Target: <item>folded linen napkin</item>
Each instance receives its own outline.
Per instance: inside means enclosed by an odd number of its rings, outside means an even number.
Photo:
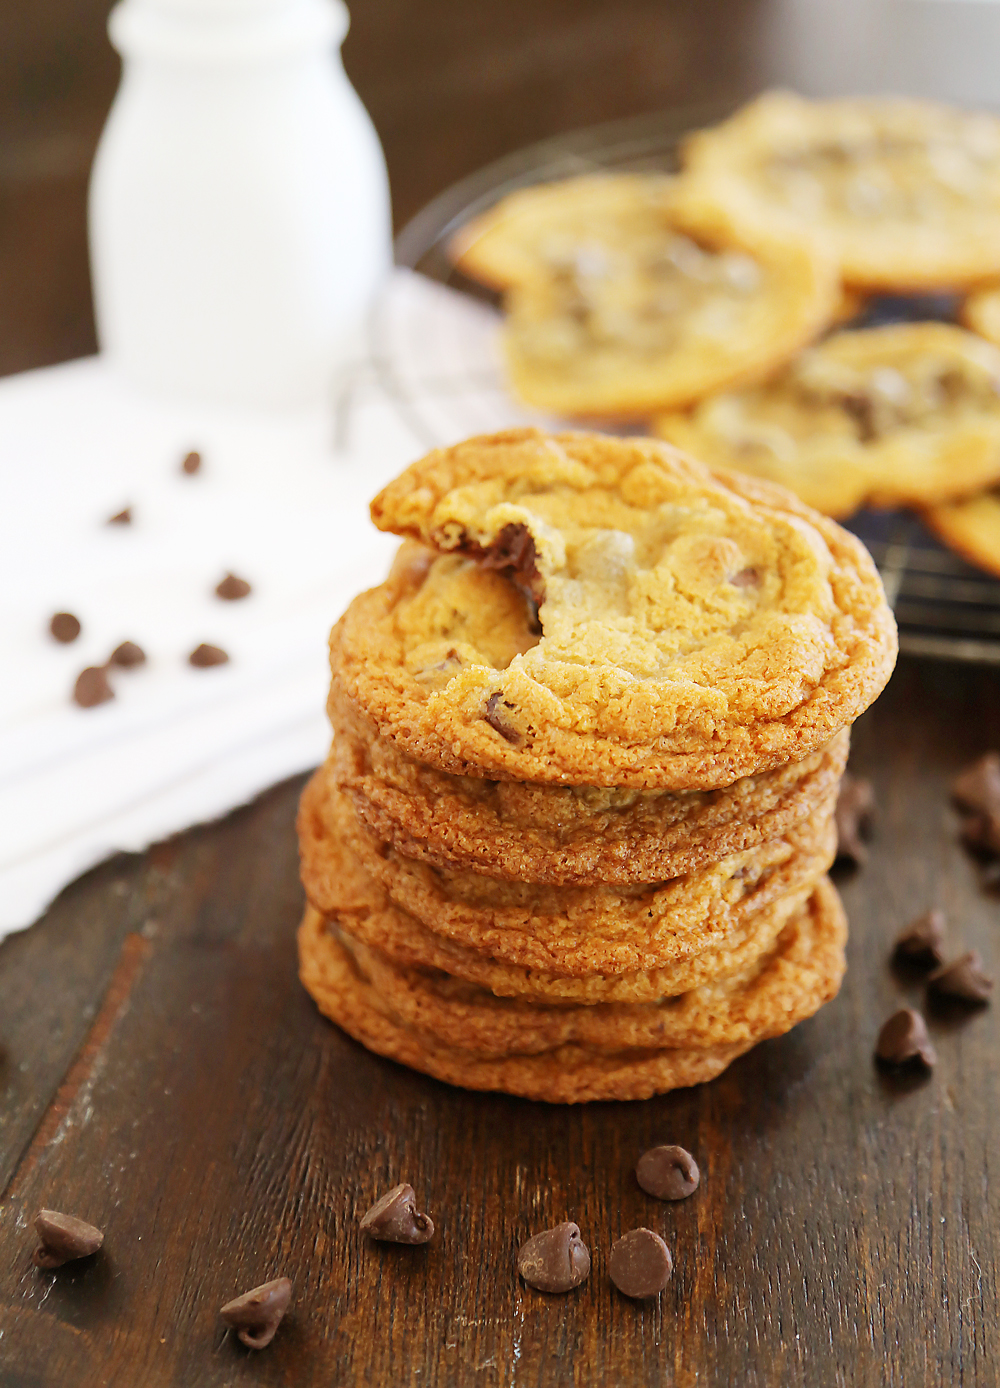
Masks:
[[[0,936],[29,924],[67,882],[118,849],[132,851],[242,803],[273,783],[321,761],[329,739],[324,716],[328,629],[355,592],[382,580],[397,542],[370,525],[367,503],[380,485],[428,448],[476,433],[536,420],[506,396],[496,349],[497,317],[491,309],[408,271],[395,271],[376,309],[370,349],[340,378],[332,410],[307,415],[258,417],[171,405],[137,396],[98,357],[0,380],[0,443],[6,504],[0,516],[0,670]],[[71,702],[75,677],[84,666],[102,664],[125,639],[143,647],[146,664],[110,674],[115,699],[87,710]],[[49,635],[48,622],[55,611],[71,611],[83,623],[80,638],[63,646]],[[230,662],[207,669],[192,668],[186,658],[200,642],[224,648]],[[213,590],[229,570],[252,584],[248,598],[223,602]],[[189,476],[179,466],[189,449],[202,453],[202,469]],[[131,524],[106,524],[125,507],[131,508]]]

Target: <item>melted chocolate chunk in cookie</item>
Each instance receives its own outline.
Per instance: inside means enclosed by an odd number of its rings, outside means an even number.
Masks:
[[[515,746],[520,745],[523,741],[521,733],[505,715],[505,710],[513,712],[515,706],[506,701],[500,691],[496,691],[487,699],[485,718],[488,723],[508,742]]]
[[[504,526],[486,547],[468,539],[460,545],[460,551],[477,560],[485,568],[498,571],[536,604],[544,600],[544,584],[537,565],[537,552],[534,538],[527,526],[520,523],[511,523]]]

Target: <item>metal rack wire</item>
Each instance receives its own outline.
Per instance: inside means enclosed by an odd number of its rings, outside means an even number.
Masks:
[[[737,103],[684,108],[581,130],[536,144],[494,163],[452,186],[427,206],[402,231],[396,241],[396,262],[482,299],[495,297],[457,272],[446,254],[449,241],[459,227],[516,188],[593,171],[676,170],[680,141],[687,132],[726,117]],[[870,549],[879,567],[899,625],[901,650],[911,655],[1000,665],[1000,581],[970,566],[935,540],[915,516],[904,513],[860,512],[848,524]],[[911,304],[897,299],[880,301],[866,314],[866,321],[886,322],[910,317],[949,317],[954,306],[948,298]]]

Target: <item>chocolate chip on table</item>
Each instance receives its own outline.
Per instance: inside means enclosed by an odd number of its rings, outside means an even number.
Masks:
[[[106,524],[113,525],[127,525],[132,523],[132,514],[131,507],[126,507],[119,512],[110,516]]]
[[[72,698],[81,708],[91,708],[114,698],[114,692],[108,680],[106,667],[86,667],[76,679]]]
[[[1000,810],[996,813],[979,813],[963,814],[960,836],[966,847],[978,854],[1000,856]]]
[[[991,750],[961,771],[951,784],[951,797],[963,815],[961,836],[966,846],[978,853],[1000,855],[1000,753]]]
[[[608,1258],[608,1271],[614,1285],[625,1295],[634,1299],[654,1298],[666,1286],[672,1271],[672,1257],[664,1240],[652,1230],[640,1227],[629,1231],[613,1244]]]
[[[636,1178],[641,1188],[648,1194],[662,1200],[676,1201],[686,1198],[697,1189],[700,1179],[699,1169],[692,1155],[681,1147],[674,1145],[664,1145],[652,1148],[642,1154],[636,1166]]]
[[[231,601],[242,599],[250,594],[252,590],[250,583],[243,579],[231,573],[227,573],[221,582],[215,587],[215,594],[221,599]]]
[[[881,1028],[875,1050],[875,1058],[887,1064],[900,1066],[918,1062],[930,1070],[936,1064],[937,1056],[929,1038],[925,1022],[920,1013],[911,1008],[904,1008],[892,1015]]]
[[[995,982],[985,971],[981,957],[977,951],[972,950],[937,969],[929,976],[928,983],[931,990],[940,995],[970,1003],[988,1003]]]
[[[867,779],[857,778],[845,773],[842,780],[835,811],[837,834],[837,858],[851,861],[857,866],[867,861],[868,851],[862,839],[862,832],[869,826],[874,814],[875,802],[872,784]]]
[[[228,654],[220,648],[209,644],[202,643],[191,652],[188,658],[189,664],[197,668],[207,668],[227,663],[229,659]]]
[[[397,1186],[381,1197],[360,1220],[360,1228],[376,1240],[411,1245],[426,1244],[433,1237],[434,1225],[429,1216],[416,1210],[415,1203],[415,1193],[413,1187],[405,1183]]]
[[[80,1219],[52,1210],[40,1209],[33,1222],[41,1244],[32,1257],[36,1267],[47,1269],[57,1268],[68,1262],[92,1255],[100,1249],[104,1240],[103,1231]]]
[[[944,958],[944,950],[946,926],[943,912],[936,907],[910,922],[897,937],[894,948],[894,955],[897,960],[922,967],[933,968],[941,964]]]
[[[182,460],[180,467],[183,474],[190,476],[197,474],[200,470],[202,465],[202,458],[200,453],[196,451],[189,451]]]
[[[139,645],[131,641],[125,641],[115,648],[110,657],[110,664],[127,669],[134,668],[144,663],[146,659],[145,653]]]
[[[82,629],[79,619],[73,614],[66,612],[58,612],[53,615],[50,621],[49,628],[51,634],[56,641],[65,644],[75,641],[80,634]]]
[[[246,1346],[253,1349],[262,1349],[271,1342],[285,1314],[291,1297],[292,1283],[286,1276],[260,1285],[227,1303],[220,1309],[220,1316],[229,1327],[237,1330],[239,1340]]]
[[[504,710],[514,711],[515,706],[506,701],[501,691],[496,691],[487,699],[485,719],[505,740],[515,746],[520,744],[522,740],[521,734],[510,722],[505,716]]]
[[[988,814],[1000,814],[1000,753],[991,750],[961,771],[950,786],[951,799],[963,810],[969,813]]]
[[[590,1274],[591,1259],[589,1250],[582,1240],[579,1227],[575,1222],[567,1221],[533,1236],[520,1248],[517,1258],[517,1272],[527,1284],[537,1290],[554,1293],[567,1292],[582,1284]]]

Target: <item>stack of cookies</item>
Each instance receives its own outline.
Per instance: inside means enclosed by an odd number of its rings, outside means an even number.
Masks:
[[[883,688],[895,659],[895,630],[872,560],[854,538],[774,484],[712,471],[657,441],[520,430],[468,441],[417,462],[372,503],[375,523],[405,538],[387,582],[357,597],[331,634],[333,750],[303,795],[298,832],[308,906],[300,934],[301,977],[323,1012],[371,1049],[455,1084],[562,1102],[647,1096],[711,1078],[759,1040],[784,1032],[835,994],[844,968],[845,920],[827,872],[835,850],[833,811],[852,722]]]

